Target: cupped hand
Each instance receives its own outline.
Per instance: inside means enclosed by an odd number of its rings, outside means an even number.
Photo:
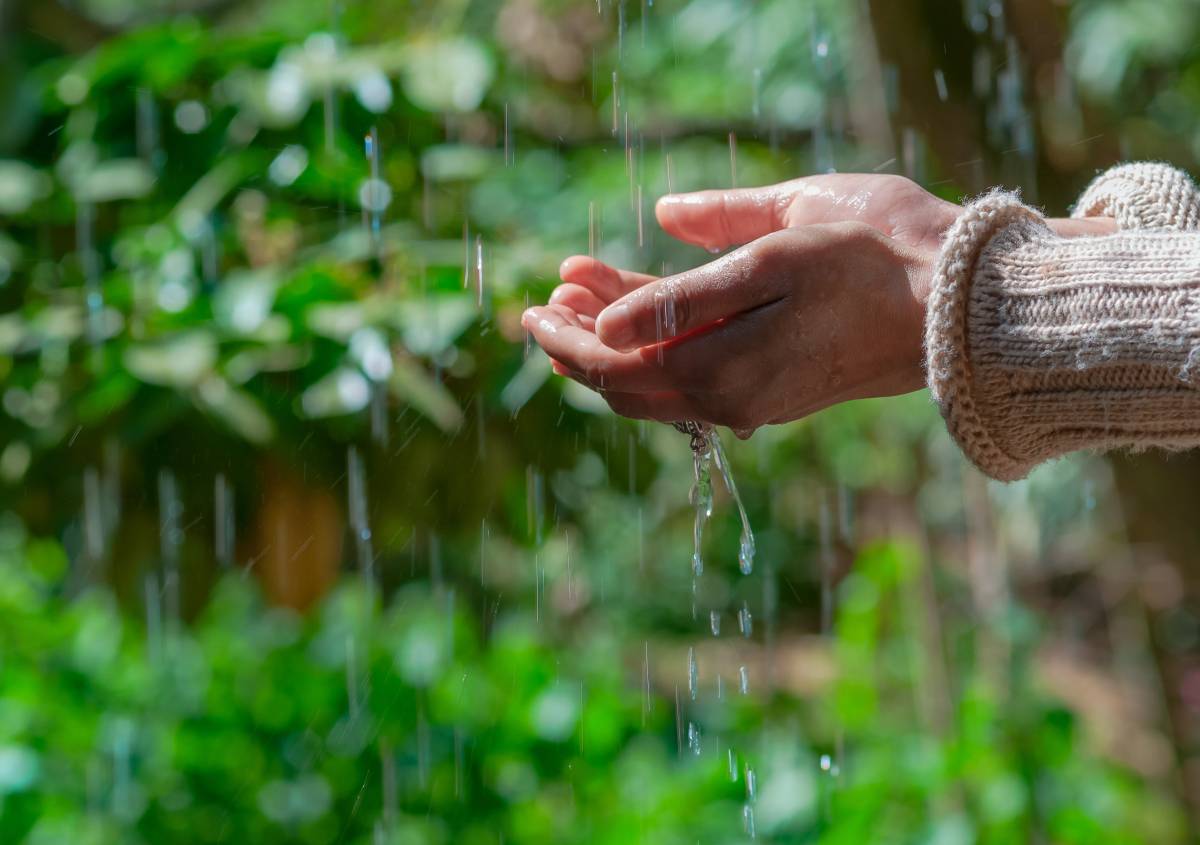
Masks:
[[[548,306],[527,310],[523,322],[554,361],[555,370],[598,390],[616,412],[633,417],[670,421],[693,419],[730,426],[743,435],[764,424],[786,422],[848,399],[899,394],[924,385],[922,345],[925,303],[941,237],[961,208],[930,194],[909,180],[893,175],[830,174],[759,188],[667,196],[655,210],[662,228],[679,239],[711,249],[747,244],[702,267],[663,279],[616,269],[580,255],[566,260]],[[1112,230],[1112,221],[1054,221],[1049,224],[1063,235],[1098,234]]]
[[[581,258],[564,268],[564,276],[591,282],[560,288],[552,304],[527,310],[523,321],[560,371],[598,390],[617,413],[632,417],[671,421],[691,419],[729,426],[744,434],[764,424],[791,421],[834,403],[867,396],[889,395],[918,389],[922,384],[923,305],[934,253],[906,245],[861,222],[810,225],[772,233],[695,270],[656,280],[630,275]],[[632,288],[606,307],[600,286],[613,286],[608,295]]]

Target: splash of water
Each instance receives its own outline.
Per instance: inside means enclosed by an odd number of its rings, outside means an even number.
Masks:
[[[694,509],[693,533],[694,549],[692,560],[692,569],[693,577],[699,577],[703,572],[703,530],[712,513],[713,503],[713,494],[711,478],[711,464],[712,454],[711,447],[693,451],[693,485],[690,498]]]
[[[739,569],[746,576],[752,573],[755,554],[755,541],[747,513],[733,477],[730,465],[719,437],[713,431],[709,436],[717,466],[721,472],[724,483],[738,511],[742,527],[739,545]]]

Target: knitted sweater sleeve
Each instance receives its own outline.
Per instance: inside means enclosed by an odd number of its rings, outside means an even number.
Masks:
[[[986,473],[1002,481],[1023,478],[1036,464],[1073,450],[1159,447],[1176,450],[1200,445],[1200,196],[1188,176],[1161,165],[1125,165],[1100,176],[1077,204],[1076,216],[1115,216],[1121,231],[1105,237],[1056,237],[1039,214],[1010,194],[995,191],[968,205],[947,234],[935,273],[926,319],[926,362],[930,388],[950,431],[968,458]]]

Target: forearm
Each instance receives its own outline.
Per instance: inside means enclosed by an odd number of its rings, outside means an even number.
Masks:
[[[1006,480],[1020,478],[1041,461],[1081,448],[1200,447],[1200,233],[1189,231],[1122,232],[1099,237],[1070,237],[1066,235],[1095,234],[1095,221],[1058,221],[1052,226],[1010,195],[992,194],[968,207],[949,232],[936,274],[926,328],[927,366],[930,386],[951,431],[967,455],[989,475]]]

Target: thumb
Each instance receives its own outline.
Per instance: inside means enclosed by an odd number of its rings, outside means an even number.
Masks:
[[[711,190],[682,194],[673,194],[662,197],[656,205],[656,217],[664,230],[677,239],[709,249],[718,249],[744,244],[783,228],[785,224],[784,216],[792,194],[781,185],[745,189]]]
[[[725,255],[706,265],[646,284],[606,307],[596,318],[596,333],[601,342],[613,349],[624,351],[657,344],[707,327],[716,322],[784,298],[788,281],[794,274],[792,261],[781,261],[779,256],[798,256],[811,236],[796,230],[772,234]],[[778,272],[779,267],[788,267],[787,272]]]

